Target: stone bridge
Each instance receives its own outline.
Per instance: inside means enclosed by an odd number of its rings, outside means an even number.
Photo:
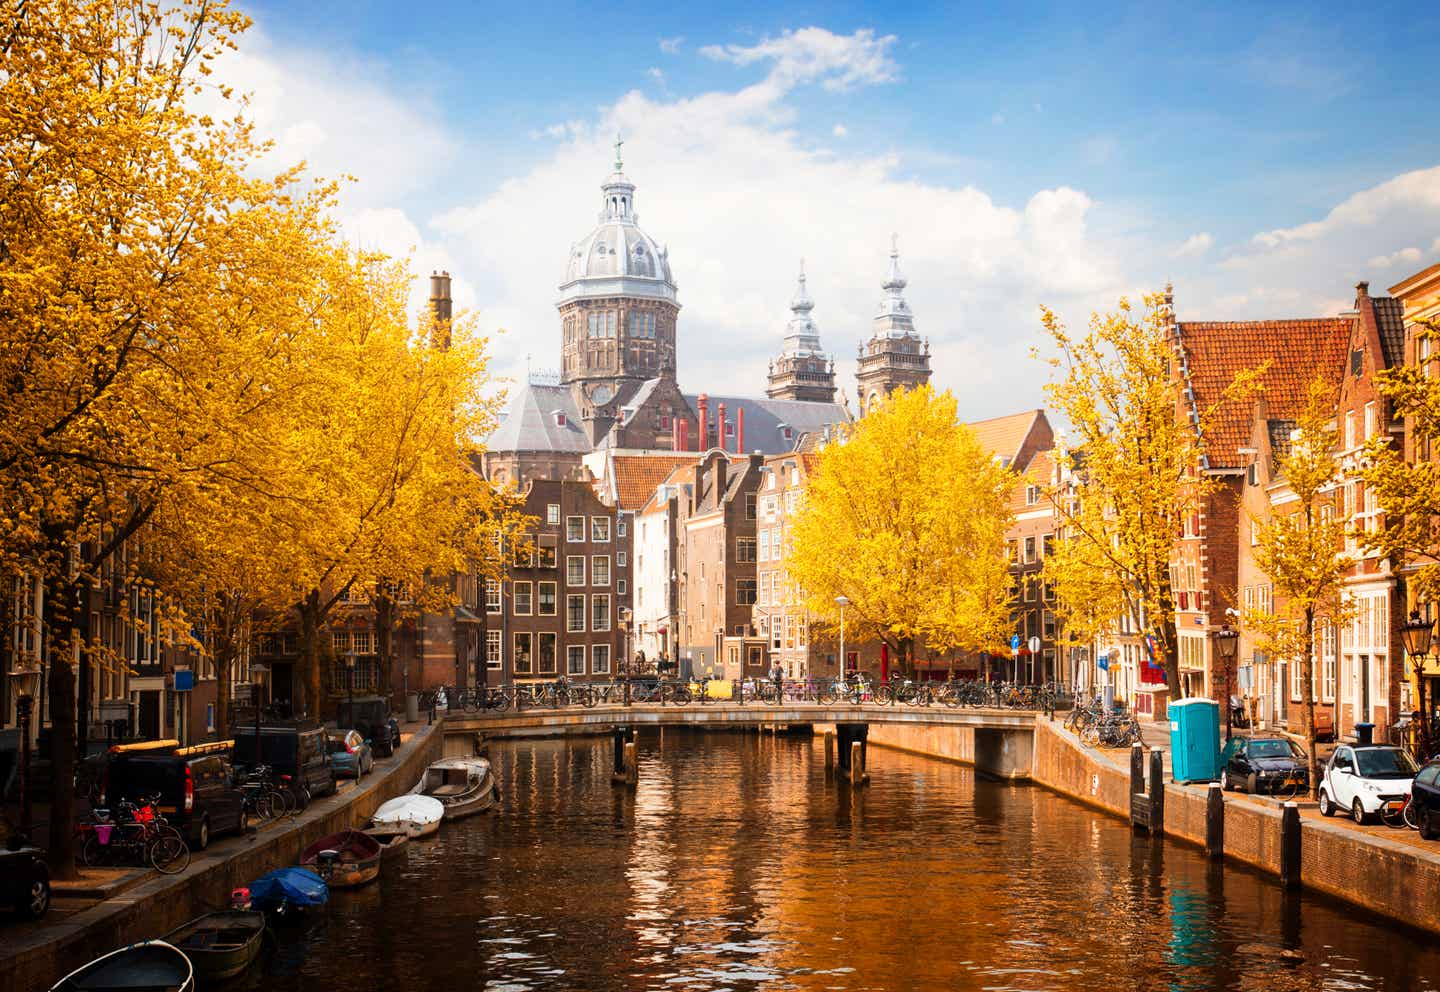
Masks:
[[[734,730],[862,724],[870,726],[870,743],[938,755],[971,764],[984,773],[1007,779],[1025,779],[1032,774],[1035,720],[1047,718],[1030,710],[838,703],[787,702],[783,704],[718,702],[680,706],[649,703],[629,705],[603,704],[592,707],[540,708],[511,711],[452,712],[443,717],[447,754],[469,753],[477,734],[487,739],[576,735],[607,734],[616,727],[691,727]]]

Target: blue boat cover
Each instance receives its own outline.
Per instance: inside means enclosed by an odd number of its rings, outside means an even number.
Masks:
[[[258,908],[273,907],[287,901],[294,906],[307,907],[323,905],[328,900],[328,888],[325,882],[313,872],[303,868],[289,867],[271,871],[250,884],[251,903]]]

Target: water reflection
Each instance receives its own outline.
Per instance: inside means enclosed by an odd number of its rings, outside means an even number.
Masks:
[[[825,779],[822,747],[808,738],[670,732],[640,738],[640,785],[632,792],[611,787],[607,739],[538,741],[491,746],[505,800],[499,814],[447,825],[436,839],[409,844],[370,891],[337,894],[323,926],[285,939],[267,963],[238,987],[438,990],[785,989],[1094,989],[1131,975],[1137,989],[1432,989],[1440,957],[1422,938],[1398,933],[1329,901],[1301,900],[1251,872],[1215,866],[1191,849],[1161,844],[1040,789],[976,779],[970,769],[874,750],[870,789],[857,792]]]

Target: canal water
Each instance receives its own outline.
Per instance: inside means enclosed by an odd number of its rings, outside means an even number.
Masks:
[[[858,794],[826,778],[822,748],[811,738],[668,730],[640,736],[640,783],[634,792],[611,787],[608,739],[523,741],[491,745],[504,798],[500,812],[454,823],[388,864],[378,885],[334,895],[326,913],[308,930],[283,934],[260,967],[231,987],[274,990],[527,992],[531,990],[967,989],[1428,989],[1440,982],[1438,943],[1328,900],[1287,896],[1270,880],[1244,869],[1213,867],[1193,848],[1134,836],[1126,825],[1036,787],[988,782],[967,768],[871,748],[871,786]]]

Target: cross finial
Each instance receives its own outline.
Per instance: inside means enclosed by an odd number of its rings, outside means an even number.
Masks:
[[[892,232],[892,256],[898,256],[898,233]]]
[[[801,257],[799,265],[799,275],[803,281],[805,274],[805,261],[804,257]]]
[[[618,131],[614,142],[615,162],[615,172],[622,172],[622,147],[624,142]]]

